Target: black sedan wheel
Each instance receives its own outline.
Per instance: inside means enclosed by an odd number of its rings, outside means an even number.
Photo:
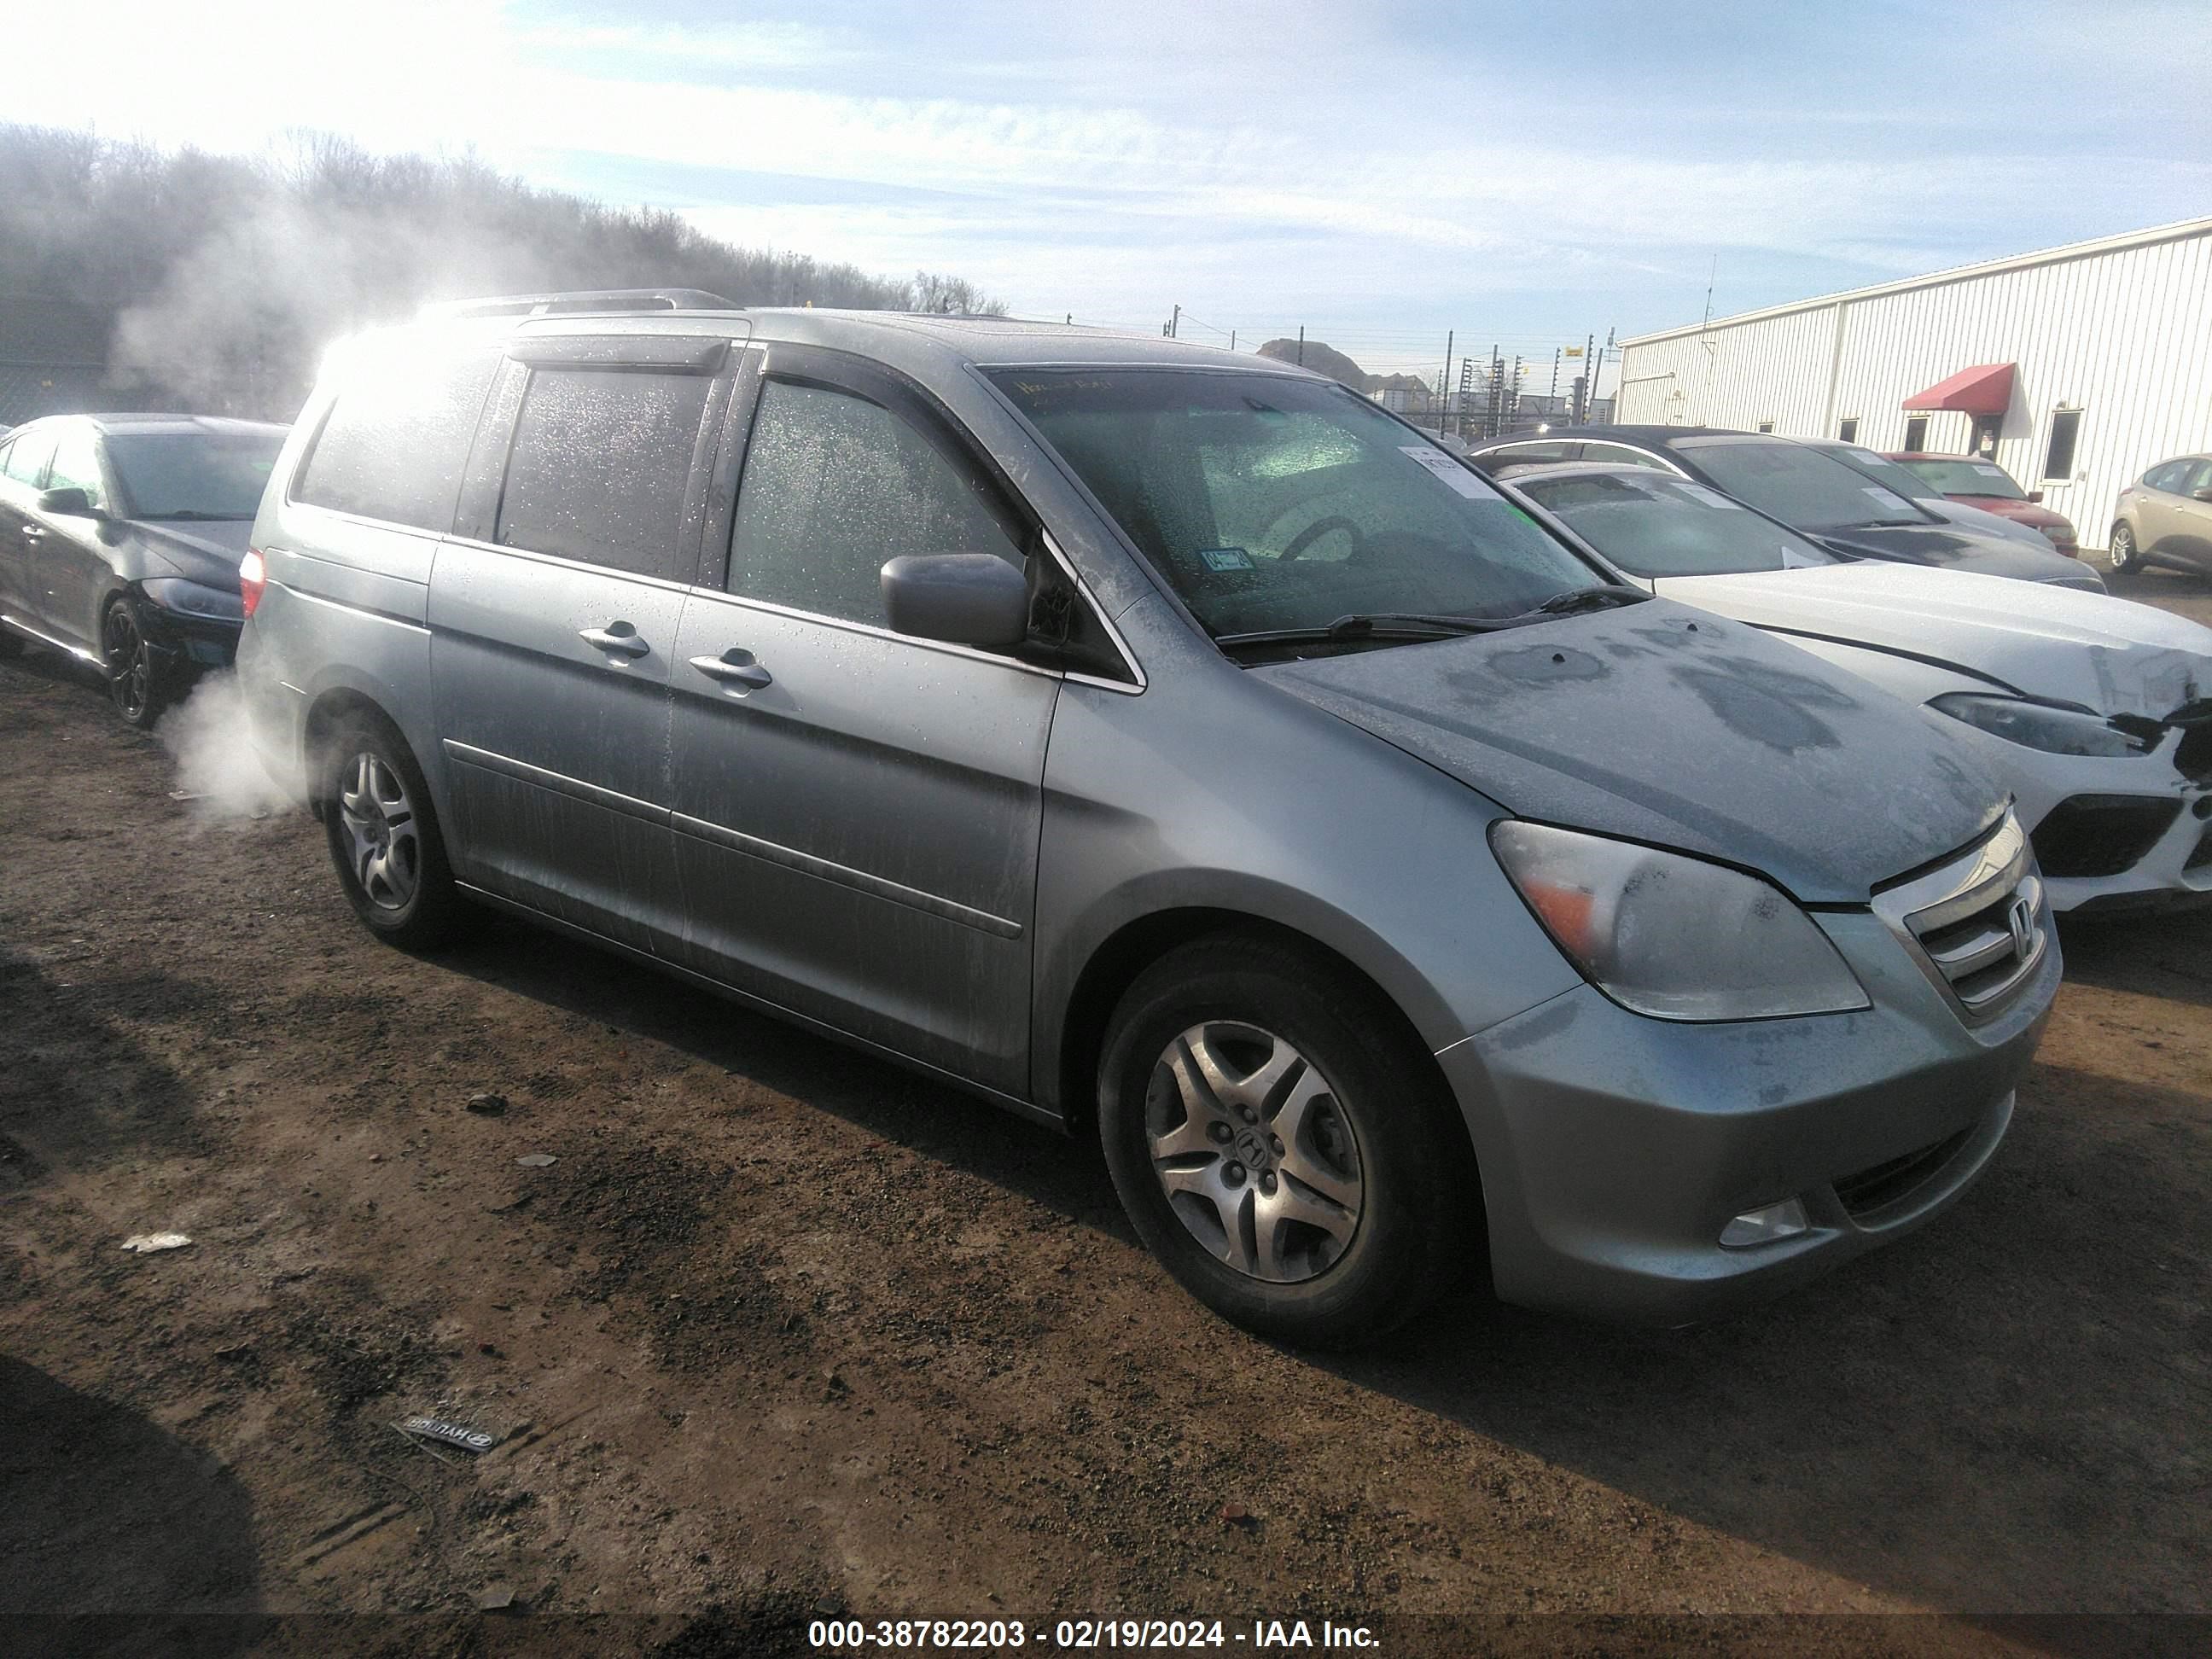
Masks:
[[[164,689],[154,656],[129,600],[119,599],[110,605],[102,625],[102,647],[111,698],[125,721],[136,728],[149,729],[156,722],[165,705]]]

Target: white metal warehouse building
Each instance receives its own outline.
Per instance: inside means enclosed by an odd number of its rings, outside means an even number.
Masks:
[[[1634,424],[1698,425],[1852,440],[1880,451],[1919,450],[1988,455],[2075,525],[2084,547],[2104,546],[2118,492],[2160,459],[2212,449],[2212,217],[1930,274],[1632,338],[1622,345],[1618,422]]]

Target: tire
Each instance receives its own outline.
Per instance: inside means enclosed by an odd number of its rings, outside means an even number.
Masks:
[[[319,750],[317,798],[332,860],[348,902],[373,936],[403,950],[428,952],[455,941],[475,913],[454,884],[434,805],[420,769],[398,730],[380,715],[361,711],[342,719]]]
[[[155,657],[129,599],[119,596],[110,603],[102,617],[100,641],[110,700],[125,723],[138,730],[151,730],[168,705],[174,690],[173,684]]]
[[[1224,1317],[1260,1335],[1321,1348],[1362,1343],[1405,1322],[1463,1274],[1480,1201],[1471,1151],[1440,1082],[1405,1046],[1390,1010],[1368,988],[1308,951],[1264,939],[1223,935],[1177,948],[1142,973],[1123,997],[1109,1025],[1100,1070],[1099,1127],[1105,1157],[1118,1194],[1139,1237],[1183,1288]]]
[[[2113,526],[2109,534],[2106,557],[2109,568],[2113,574],[2132,574],[2142,568],[2142,558],[2136,547],[2134,532],[2129,525],[2121,520]]]

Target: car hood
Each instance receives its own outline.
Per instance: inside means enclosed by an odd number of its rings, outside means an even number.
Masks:
[[[2212,629],[2133,601],[2033,583],[1993,581],[1979,575],[1899,564],[1861,563],[1763,573],[1662,579],[1655,585],[1662,595],[1760,627],[1796,631],[1949,665],[2035,696],[2080,704],[2106,714],[2128,714],[2160,718],[2212,692]]]
[[[2076,560],[1996,531],[1985,534],[1954,523],[1854,527],[1816,533],[1814,539],[1850,556],[1911,562],[1942,568],[2039,582],[2058,582],[2096,587],[2102,584]]]
[[[238,586],[240,563],[248,547],[252,525],[251,520],[177,521],[137,520],[129,521],[129,527],[143,553],[171,568],[173,574],[209,586],[228,590]],[[149,567],[149,574],[164,574]]]
[[[1887,693],[1753,629],[1658,599],[1644,604],[1459,639],[1260,666],[1249,672],[1447,772],[1517,816],[1657,843],[1759,869],[1807,902],[1865,902],[1873,885],[1966,845],[2002,811],[2004,795],[1962,744]]]
[[[1962,495],[1947,496],[1947,500],[1955,504],[1967,506],[2006,520],[2040,530],[2045,527],[2071,527],[2070,520],[2061,514],[2039,504],[2003,497]]]

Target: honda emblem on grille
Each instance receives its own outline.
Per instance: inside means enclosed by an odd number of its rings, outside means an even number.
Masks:
[[[2008,925],[2016,959],[2025,963],[2032,952],[2034,934],[2033,907],[2026,897],[2016,897],[2008,910]]]

